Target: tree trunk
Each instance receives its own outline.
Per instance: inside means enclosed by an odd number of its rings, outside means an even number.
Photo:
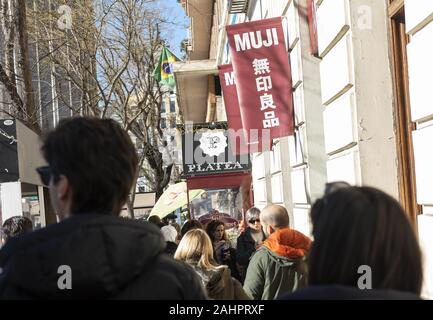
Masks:
[[[2,20],[2,27],[4,35],[4,39],[6,44],[5,59],[5,70],[7,75],[12,83],[16,86],[15,79],[14,54],[15,30],[15,24],[13,20],[14,16],[12,12],[13,8],[13,0],[1,0],[2,6]]]
[[[12,102],[17,109],[23,109],[23,103],[16,89],[16,85],[13,80],[9,78],[6,72],[2,67],[0,64],[0,83],[2,83],[5,87],[12,101]]]
[[[139,171],[140,169],[143,165],[145,159],[144,155],[142,155],[139,160],[139,163],[138,168],[136,171],[134,182],[131,192],[127,199],[127,208],[131,219],[134,219],[135,217],[134,210],[134,206],[136,191],[137,180],[139,175]]]
[[[39,133],[40,130],[37,119],[37,111],[35,107],[34,98],[34,94],[32,84],[32,74],[29,61],[29,50],[27,32],[28,34],[27,25],[26,0],[18,0],[17,13],[17,24],[19,48],[19,53],[20,51],[18,62],[22,72],[24,87],[24,93],[23,97],[27,122],[32,125],[32,129]]]
[[[165,168],[163,172],[160,172],[156,179],[157,182],[155,190],[156,194],[156,200],[154,201],[157,201],[163,193],[165,188],[168,184],[170,180],[171,173],[173,166],[173,164],[171,164]]]
[[[14,5],[13,0],[1,0],[1,24],[5,45],[4,68],[1,68],[0,73],[0,81],[6,88],[14,106],[12,114],[22,119],[23,104],[16,90],[16,83],[14,59],[15,37],[15,27],[13,11]]]

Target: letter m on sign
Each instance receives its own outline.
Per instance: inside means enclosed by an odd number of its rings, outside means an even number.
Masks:
[[[228,72],[224,73],[224,77],[226,86],[233,85],[234,85],[234,72],[232,71],[233,72]]]
[[[251,45],[249,35],[248,33],[243,33],[242,35],[242,39],[241,36],[239,34],[235,34],[234,36],[234,40],[237,52],[251,49]]]

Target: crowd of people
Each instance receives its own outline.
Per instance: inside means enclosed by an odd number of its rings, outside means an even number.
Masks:
[[[197,220],[187,220],[182,226],[164,223],[156,216],[150,217],[148,222],[119,218],[119,213],[125,202],[136,177],[137,155],[129,137],[114,120],[76,117],[62,121],[59,126],[45,137],[41,150],[48,165],[38,170],[42,179],[49,189],[52,205],[59,218],[59,223],[34,231],[25,219],[18,217],[4,223],[2,233],[5,243],[0,252],[0,299],[26,299],[41,298],[64,299],[88,298],[133,299],[222,299],[226,300],[313,299],[420,299],[423,276],[421,252],[414,230],[404,211],[397,201],[376,188],[351,186],[345,183],[332,183],[327,185],[323,196],[311,208],[312,238],[292,228],[293,223],[286,208],[275,204],[266,206],[263,210],[253,207],[245,213],[245,227],[233,246],[227,237],[224,222],[215,220],[204,226]],[[71,288],[59,287],[59,269],[68,265],[73,275]],[[360,287],[360,267],[368,267],[372,276]]]

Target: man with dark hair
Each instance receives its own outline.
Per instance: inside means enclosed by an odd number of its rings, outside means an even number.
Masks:
[[[244,287],[245,292],[253,299],[267,300],[276,298],[280,295],[287,292],[291,292],[307,284],[307,265],[305,260],[310,248],[311,240],[306,236],[300,232],[289,228],[289,216],[287,211],[284,207],[277,205],[269,205],[260,213],[260,222],[267,237],[260,249],[254,253],[248,266]]]
[[[34,232],[20,239],[11,239],[0,252],[0,267],[3,271],[0,277],[0,298],[15,299],[23,298],[100,299],[203,299],[205,295],[199,280],[188,266],[172,260],[163,254],[166,244],[159,229],[151,224],[118,217],[136,178],[137,158],[135,149],[127,133],[114,120],[78,117],[62,121],[56,129],[47,135],[42,146],[42,152],[48,165],[37,169],[43,183],[48,187],[53,208],[59,216],[59,223]]]
[[[33,226],[32,222],[29,218],[22,216],[15,216],[10,218],[9,218],[3,223],[2,230],[3,243],[5,244],[10,238],[18,236],[24,234],[29,233],[33,230]]]

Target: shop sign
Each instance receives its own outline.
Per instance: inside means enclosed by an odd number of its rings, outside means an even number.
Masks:
[[[206,175],[235,172],[245,172],[251,170],[251,166],[249,154],[237,155],[232,151],[233,147],[228,136],[227,123],[223,122],[210,124],[186,124],[183,136],[183,147],[182,151],[183,157],[183,167],[185,176]]]
[[[292,135],[294,130],[292,85],[291,72],[288,53],[286,49],[284,32],[282,26],[282,17],[230,25],[226,27],[238,97],[241,115],[245,136],[249,138],[249,143],[260,142],[265,132],[269,132],[271,139]],[[253,129],[259,129],[259,134],[255,141],[247,134]]]

